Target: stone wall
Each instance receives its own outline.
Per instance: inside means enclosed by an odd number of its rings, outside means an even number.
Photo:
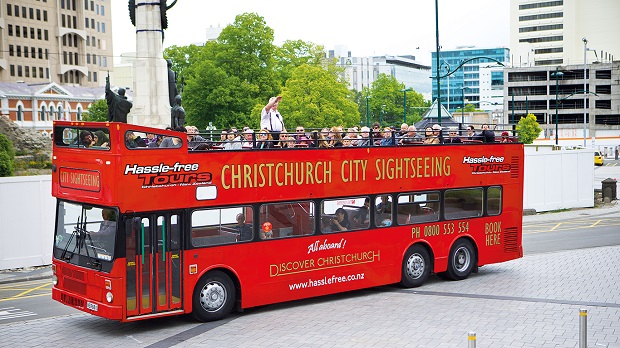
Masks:
[[[23,155],[46,154],[51,158],[52,146],[51,139],[34,130],[21,127],[16,124],[6,116],[0,116],[0,133],[5,135],[10,140],[11,140],[14,146],[16,154]]]

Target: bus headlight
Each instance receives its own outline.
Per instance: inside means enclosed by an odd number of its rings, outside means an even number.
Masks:
[[[113,294],[111,292],[107,292],[106,295],[106,299],[108,303],[111,303],[113,300]]]
[[[58,277],[55,275],[53,275],[52,278],[52,282],[55,287],[58,283]]]

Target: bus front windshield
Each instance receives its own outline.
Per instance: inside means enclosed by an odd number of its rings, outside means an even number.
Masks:
[[[91,206],[60,201],[58,208],[56,227],[54,255],[57,259],[61,259],[76,264],[102,269],[102,261],[112,261],[114,250],[117,227],[117,213],[114,209]]]

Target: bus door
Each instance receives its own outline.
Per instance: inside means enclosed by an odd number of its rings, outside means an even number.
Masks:
[[[182,241],[181,232],[181,214],[176,212],[171,213],[139,215],[127,217],[125,221],[126,245],[126,295],[127,316],[148,315],[182,308],[182,272],[181,245]]]

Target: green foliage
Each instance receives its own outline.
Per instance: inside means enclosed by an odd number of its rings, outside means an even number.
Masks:
[[[536,119],[535,115],[529,114],[525,117],[521,117],[516,127],[518,134],[519,141],[525,144],[531,144],[539,136],[542,131]]]
[[[285,116],[285,123],[290,128],[302,125],[307,128],[315,128],[340,125],[347,127],[359,124],[360,117],[358,107],[354,101],[354,95],[343,82],[339,81],[338,76],[319,66],[302,65],[294,70],[282,93],[283,98],[278,110]]]
[[[13,144],[4,134],[0,134],[0,153],[2,152],[6,153],[11,160],[13,160],[15,156],[15,152]]]
[[[89,122],[106,122],[108,119],[108,109],[106,101],[107,100],[101,99],[92,103],[88,109],[83,115],[83,120]]]
[[[364,95],[361,101],[365,105],[360,105],[360,108],[366,109],[365,95],[369,95],[370,123],[377,121],[382,123],[382,125],[400,125],[403,121],[403,115],[404,93],[407,93],[406,101],[407,115],[407,123],[411,124],[421,120],[421,111],[413,112],[418,108],[426,106],[423,96],[419,93],[413,90],[404,92],[404,84],[398,82],[394,76],[384,74],[380,74],[372,85],[370,89],[366,89],[361,93]],[[365,112],[362,123],[365,123]]]
[[[203,128],[211,121],[219,129],[235,126],[239,127],[247,125],[254,128],[258,127],[260,120],[260,114],[252,114],[253,107],[260,104],[266,105],[270,97],[278,94],[280,86],[274,70],[275,62],[274,58],[275,48],[273,44],[273,30],[266,25],[263,18],[253,13],[246,13],[237,16],[234,23],[224,28],[217,41],[207,43],[202,49],[199,60],[186,69],[186,84],[184,92],[184,107],[187,112],[187,123]]]
[[[325,60],[324,57],[323,46],[316,45],[310,42],[305,42],[301,40],[286,40],[281,47],[276,47],[275,56],[274,55],[275,64],[274,68],[281,85],[284,86],[296,68],[302,65],[321,66],[323,65]]]
[[[172,69],[177,75],[177,87],[180,92],[182,79],[189,72],[188,68],[199,60],[201,56],[202,47],[192,44],[188,46],[178,46],[174,45],[164,49],[163,55],[166,60],[169,59],[172,61]]]
[[[14,166],[13,160],[6,151],[0,151],[0,177],[4,177],[13,176]]]

